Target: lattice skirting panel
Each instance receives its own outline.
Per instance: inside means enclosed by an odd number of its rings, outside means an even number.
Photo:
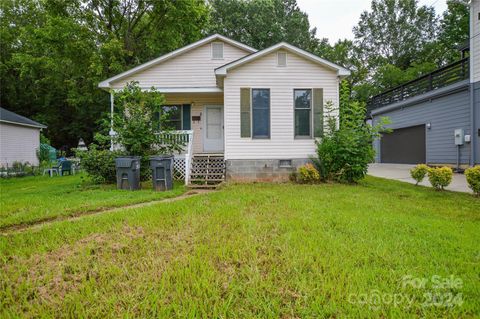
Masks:
[[[185,180],[185,159],[183,158],[174,158],[174,169],[173,176],[174,180]]]

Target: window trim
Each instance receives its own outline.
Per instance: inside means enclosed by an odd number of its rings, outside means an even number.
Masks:
[[[286,51],[277,51],[277,67],[279,67],[283,68],[287,67],[288,63],[288,55]],[[281,53],[285,54],[285,65],[280,65],[279,60],[279,54]]]
[[[211,43],[211,59],[214,60],[224,60],[224,43],[220,41],[215,41]],[[216,58],[213,53],[214,51],[214,44],[220,44],[222,48],[222,57],[220,58]]]
[[[293,104],[293,131],[294,139],[297,140],[308,140],[313,139],[313,118],[312,114],[313,108],[313,88],[293,88],[292,94]],[[295,126],[295,114],[296,110],[295,101],[295,91],[297,91],[298,90],[310,90],[310,94],[311,98],[310,97],[309,120],[310,125],[309,128],[309,135],[296,135]],[[305,108],[301,108],[300,110],[305,110]]]
[[[251,127],[251,139],[262,140],[264,140],[271,139],[271,90],[270,88],[266,88],[256,87],[255,88],[251,87],[250,90],[250,107]],[[268,120],[269,118],[268,129],[268,135],[266,136],[254,136],[254,132],[253,111],[253,90],[268,90],[269,94],[269,105],[268,109],[269,113]]]

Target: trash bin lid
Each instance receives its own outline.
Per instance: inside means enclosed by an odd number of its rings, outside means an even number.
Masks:
[[[172,155],[153,155],[155,156],[150,156],[150,160],[161,160],[174,158],[174,156]]]
[[[124,157],[119,157],[115,159],[116,167],[125,168],[127,168],[132,167],[132,163],[135,162],[139,163],[138,162],[140,159],[140,157],[126,156]]]

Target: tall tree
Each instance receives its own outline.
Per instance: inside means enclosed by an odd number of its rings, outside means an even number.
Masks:
[[[210,3],[212,8],[211,17],[211,25],[209,29],[210,33],[219,33],[258,49],[262,49],[282,41],[287,42],[307,50],[314,50],[320,41],[315,37],[316,33],[316,29],[309,26],[308,15],[300,10],[295,0],[259,0],[255,1],[243,0],[212,0]]]
[[[461,54],[459,48],[467,44],[468,46],[469,32],[469,0],[447,0],[447,9],[443,14],[440,23],[440,29],[437,47],[438,50],[437,57],[442,63],[446,63],[453,62],[461,57]]]
[[[3,107],[38,120],[48,125],[47,134],[55,147],[74,147],[81,136],[89,143],[98,127],[97,121],[101,113],[108,110],[108,96],[97,87],[99,81],[200,38],[208,20],[208,7],[203,0],[185,0],[179,1],[155,0],[2,0],[0,34],[2,41],[2,49],[0,69],[1,81],[0,96]]]
[[[371,11],[364,11],[361,15],[359,23],[353,30],[355,37],[355,44],[359,49],[364,62],[368,64],[373,69],[386,63],[394,65],[402,69],[406,69],[414,62],[422,59],[422,51],[427,44],[431,43],[436,39],[437,19],[433,8],[425,6],[419,7],[416,0],[373,0],[371,6]]]

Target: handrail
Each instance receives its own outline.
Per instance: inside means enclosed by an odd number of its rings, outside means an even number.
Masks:
[[[184,148],[185,154],[184,161],[185,159],[185,172],[184,170],[185,178],[185,185],[189,185],[190,178],[191,166],[193,154],[193,134],[194,134],[193,130],[177,130],[175,131],[171,131],[159,132],[157,133],[164,142],[173,142],[185,145],[186,147]]]
[[[368,114],[373,110],[386,105],[391,104],[440,88],[444,87],[449,85],[469,78],[469,57],[467,57],[438,69],[430,73],[390,89],[372,97],[367,104]]]
[[[191,166],[193,154],[193,130],[190,130],[188,134],[187,154],[186,152],[185,156],[185,185],[189,185],[190,180]]]

